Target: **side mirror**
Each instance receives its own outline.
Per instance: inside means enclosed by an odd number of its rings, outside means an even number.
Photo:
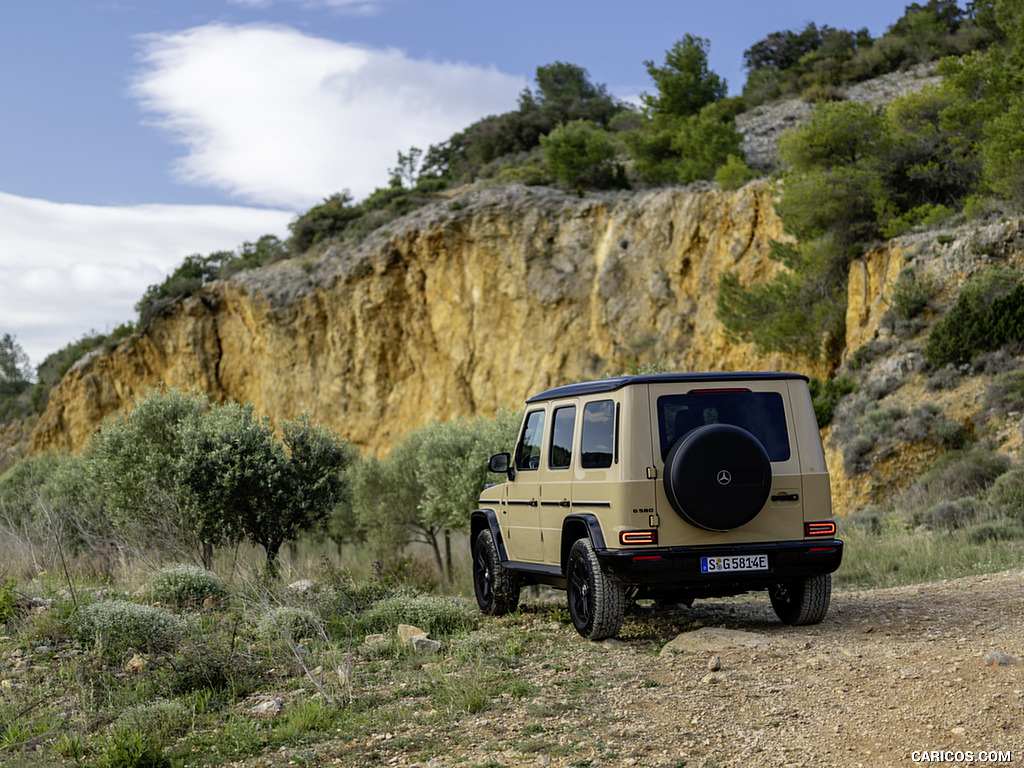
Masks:
[[[488,467],[489,471],[497,473],[508,473],[511,463],[511,454],[507,453],[499,453],[491,456],[488,462]]]

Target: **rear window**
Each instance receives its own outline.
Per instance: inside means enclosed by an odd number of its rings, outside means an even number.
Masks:
[[[661,453],[663,459],[674,443],[689,431],[708,424],[732,424],[748,431],[760,440],[772,462],[787,461],[791,456],[782,395],[775,392],[738,391],[697,391],[683,394],[658,397],[657,404]]]

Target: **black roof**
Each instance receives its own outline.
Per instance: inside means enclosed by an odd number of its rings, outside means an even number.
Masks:
[[[615,391],[629,385],[651,383],[676,383],[727,382],[745,380],[777,380],[796,379],[809,381],[808,377],[802,374],[779,372],[708,372],[704,373],[676,373],[623,376],[565,385],[547,390],[530,397],[526,402],[532,403],[561,398],[566,398]]]

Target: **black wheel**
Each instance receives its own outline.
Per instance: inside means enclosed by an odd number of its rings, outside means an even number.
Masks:
[[[518,575],[502,566],[498,554],[497,548],[490,530],[485,529],[478,535],[473,547],[473,577],[475,593],[480,610],[487,615],[503,615],[513,611],[518,607],[521,585]]]
[[[671,506],[686,522],[705,530],[724,532],[740,527],[753,520],[764,506],[770,492],[772,479],[770,460],[761,442],[750,432],[732,424],[711,424],[696,428],[683,436],[670,448],[665,460],[664,487]]]
[[[568,610],[575,628],[582,637],[595,640],[614,636],[619,630],[626,611],[627,599],[625,587],[613,581],[604,575],[590,541],[586,539],[580,539],[573,544],[568,557],[566,578]]]
[[[774,610],[781,621],[791,625],[806,625],[820,623],[827,613],[830,604],[831,588],[831,574],[822,574],[777,584],[769,588],[770,599]]]

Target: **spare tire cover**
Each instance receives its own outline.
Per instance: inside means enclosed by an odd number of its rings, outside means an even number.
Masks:
[[[684,520],[697,527],[712,531],[729,531],[746,524],[755,518],[766,502],[771,488],[771,462],[761,442],[747,430],[731,424],[710,424],[695,429],[682,436],[670,449],[665,460],[664,485],[668,499],[673,508]]]

